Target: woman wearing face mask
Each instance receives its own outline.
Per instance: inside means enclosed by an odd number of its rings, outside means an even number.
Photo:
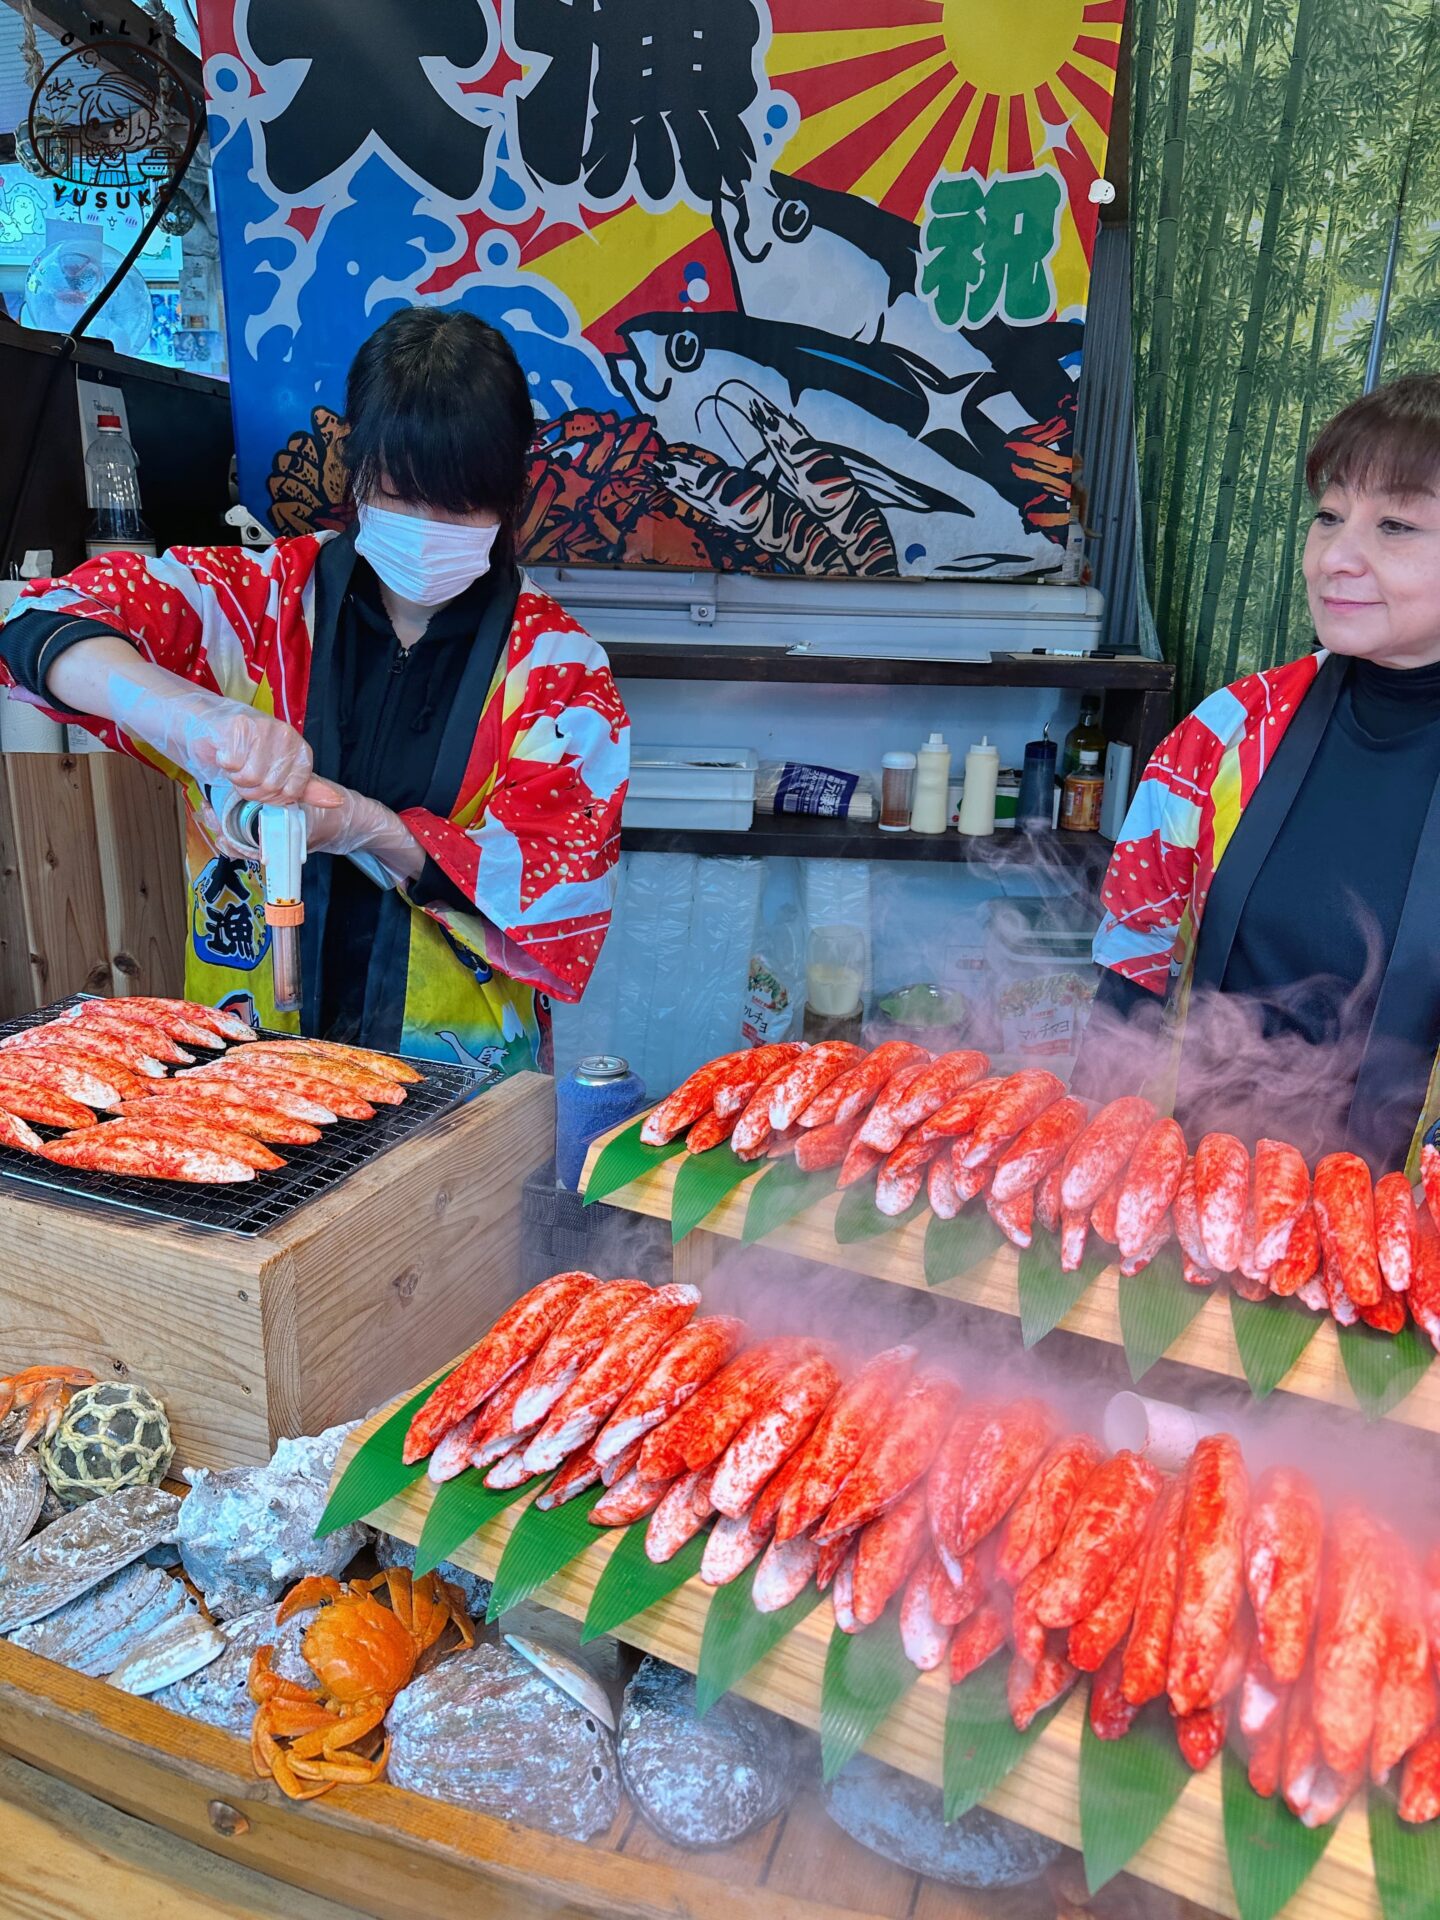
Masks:
[[[1307,477],[1316,505],[1303,562],[1319,651],[1212,693],[1160,746],[1140,782],[1107,876],[1093,958],[1105,970],[1075,1084],[1095,1097],[1136,1090],[1179,1040],[1176,1112],[1192,1141],[1209,1128],[1288,1139],[1312,1157],[1347,1147],[1368,1157],[1375,1173],[1414,1163],[1422,1135],[1440,1115],[1440,489],[1440,375],[1406,378],[1354,402],[1322,431],[1308,456]]]
[[[26,591],[0,636],[0,671],[26,695],[183,781],[188,802],[191,917],[185,992],[211,1004],[251,1002],[264,1024],[276,1022],[258,875],[217,840],[204,790],[225,781],[244,799],[305,807],[310,855],[304,874],[301,1030],[372,1046],[521,1067],[540,1056],[545,995],[578,1000],[607,930],[628,755],[628,722],[601,651],[555,603],[527,586],[514,563],[513,536],[534,422],[525,376],[503,336],[472,315],[420,309],[398,312],[361,346],[348,375],[345,457],[358,506],[354,529],[282,540],[265,550],[174,548],[159,559],[115,552]]]

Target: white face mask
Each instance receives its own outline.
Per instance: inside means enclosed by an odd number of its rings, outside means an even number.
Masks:
[[[454,599],[489,570],[491,552],[499,532],[498,525],[476,526],[442,522],[361,503],[358,507],[359,532],[355,544],[356,553],[368,561],[382,582],[401,599],[420,606],[437,607]]]

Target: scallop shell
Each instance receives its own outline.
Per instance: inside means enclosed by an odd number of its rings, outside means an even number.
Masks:
[[[0,1571],[0,1634],[44,1618],[157,1546],[176,1537],[180,1504],[175,1496],[147,1485],[124,1488],[95,1500],[56,1521],[9,1555]]]
[[[119,1665],[133,1645],[176,1616],[196,1613],[196,1604],[183,1584],[141,1561],[128,1566],[43,1619],[15,1631],[12,1643],[93,1678],[105,1677]]]
[[[108,1684],[133,1695],[148,1695],[193,1675],[220,1657],[230,1645],[225,1635],[195,1612],[173,1617],[132,1647],[123,1662],[108,1676]]]
[[[589,1671],[556,1650],[517,1634],[506,1633],[502,1636],[508,1646],[613,1733],[616,1726],[616,1716],[608,1694]]]
[[[44,1499],[45,1482],[34,1456],[28,1453],[18,1456],[0,1454],[0,1561],[27,1538],[38,1520]]]

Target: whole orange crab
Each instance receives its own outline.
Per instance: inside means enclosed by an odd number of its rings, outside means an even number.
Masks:
[[[15,1440],[14,1451],[20,1453],[42,1434],[48,1439],[56,1431],[73,1387],[93,1385],[97,1379],[93,1371],[78,1367],[37,1365],[0,1378],[0,1421],[4,1421],[12,1412],[26,1411],[26,1417]]]
[[[259,1708],[252,1726],[252,1755],[258,1775],[273,1777],[289,1798],[313,1799],[338,1783],[365,1784],[382,1776],[388,1759],[389,1737],[375,1738],[396,1695],[408,1684],[422,1655],[438,1642],[453,1620],[466,1646],[474,1646],[474,1630],[459,1590],[430,1573],[415,1581],[406,1569],[396,1567],[367,1580],[344,1585],[329,1576],[311,1576],[299,1582],[277,1610],[276,1625],[301,1610],[318,1605],[322,1609],[303,1635],[300,1651],[321,1682],[318,1690],[310,1690],[271,1671],[273,1646],[259,1646],[252,1659],[248,1689]],[[373,1596],[382,1584],[388,1590],[389,1608]]]

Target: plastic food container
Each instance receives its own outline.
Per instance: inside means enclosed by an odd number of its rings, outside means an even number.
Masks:
[[[630,780],[622,815],[623,825],[700,830],[748,830],[753,823],[758,757],[752,749],[733,747],[636,746],[632,748]]]
[[[1094,917],[1078,903],[1057,899],[1008,898],[991,904],[987,937],[987,962],[992,988],[992,1012],[1002,1051],[1023,1061],[1071,1062],[1077,1052],[1099,977],[1090,957]]]

